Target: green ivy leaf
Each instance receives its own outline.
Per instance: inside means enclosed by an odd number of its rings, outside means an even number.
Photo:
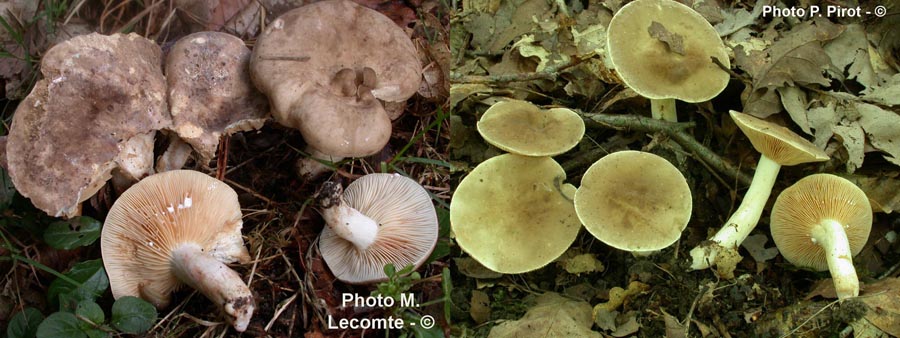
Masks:
[[[84,318],[94,323],[95,324],[100,325],[105,322],[105,315],[102,309],[98,304],[91,300],[85,300],[80,302],[79,302],[75,310],[75,314]],[[84,328],[90,328],[94,327],[88,323],[84,323]]]
[[[7,326],[6,333],[8,338],[31,338],[35,337],[38,326],[44,319],[43,314],[38,310],[34,308],[28,307],[14,315]]]
[[[71,311],[79,302],[86,300],[93,301],[109,288],[109,281],[100,259],[96,259],[82,262],[75,264],[65,275],[82,284],[81,286],[75,286],[63,280],[59,279],[54,280],[50,285],[48,291],[48,299],[52,305],[59,305],[61,310],[67,310]]]
[[[111,321],[113,326],[123,332],[131,334],[140,334],[145,332],[150,329],[155,322],[157,317],[157,311],[153,305],[139,298],[131,296],[126,296],[118,299],[112,306],[112,316]]]
[[[70,250],[82,246],[92,245],[100,236],[101,232],[101,226],[100,222],[92,218],[84,216],[80,216],[64,221],[54,222],[44,231],[44,241],[53,248],[64,250]]]
[[[56,312],[47,317],[37,328],[36,336],[40,338],[86,338],[87,336],[82,330],[80,326],[82,322],[73,314],[68,312]]]

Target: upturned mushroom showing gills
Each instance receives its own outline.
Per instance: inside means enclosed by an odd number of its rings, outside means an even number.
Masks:
[[[451,227],[460,248],[485,267],[494,271],[507,274],[522,273],[538,269],[559,258],[573,243],[581,227],[572,200],[577,188],[565,182],[565,170],[550,157],[532,157],[513,154],[502,154],[482,162],[463,179],[456,188],[450,207]]]
[[[170,294],[183,283],[201,292],[221,309],[236,330],[242,332],[246,329],[254,311],[253,295],[238,273],[224,264],[235,262],[247,263],[250,258],[241,238],[242,216],[236,193],[227,184],[199,172],[184,170],[175,170],[149,176],[125,191],[110,209],[101,234],[101,249],[104,265],[109,276],[110,287],[114,297],[133,296],[143,298],[159,308],[166,307],[170,301]]]
[[[858,254],[867,241],[872,225],[872,213],[867,196],[861,189],[848,180],[829,174],[816,174],[804,178],[782,192],[777,198],[772,210],[770,226],[774,242],[785,259],[798,266],[809,268],[819,271],[830,270],[838,299],[859,296],[859,281],[851,258]]]
[[[376,153],[386,145],[391,135],[391,120],[381,102],[403,103],[419,89],[422,76],[422,68],[414,45],[403,29],[381,13],[345,0],[329,0],[309,4],[287,12],[272,22],[258,38],[251,59],[251,76],[254,83],[269,98],[275,120],[282,125],[300,130],[307,145],[307,150],[314,157],[297,163],[301,176],[313,177],[327,170],[319,161],[336,161],[342,158],[367,156]]]
[[[578,217],[590,233],[611,247],[631,252],[636,255],[646,255],[667,247],[679,239],[691,216],[692,208],[692,198],[690,189],[685,178],[677,168],[662,157],[649,153],[637,151],[620,151],[608,155],[595,162],[585,173],[574,197],[575,207]]]
[[[325,182],[317,198],[322,216],[327,224],[319,237],[319,249],[323,258],[337,279],[347,283],[356,284],[373,283],[385,280],[384,266],[390,263],[399,269],[409,265],[420,267],[429,256],[436,245],[439,227],[436,213],[430,197],[426,190],[414,180],[398,174],[375,173],[362,176],[343,190],[340,184],[333,182]]]
[[[117,34],[109,36],[94,33],[73,38],[53,47],[44,54],[41,63],[42,80],[38,81],[29,95],[18,107],[12,121],[6,150],[10,176],[17,190],[38,208],[54,216],[73,216],[80,213],[80,203],[91,197],[114,175],[129,183],[152,173],[154,131],[171,125],[171,121],[166,102],[166,84],[160,68],[161,50],[154,42],[134,34]]]
[[[731,117],[744,134],[748,137],[754,148],[761,153],[753,179],[740,205],[717,233],[708,241],[691,250],[693,270],[704,269],[718,263],[718,257],[738,257],[737,248],[756,226],[771,192],[781,166],[791,166],[804,163],[826,161],[829,156],[808,141],[786,128],[736,111],[730,111]],[[736,263],[732,258],[730,263],[719,265],[718,270],[727,277],[733,270]]]
[[[585,128],[583,119],[573,111],[565,108],[553,108],[545,110],[527,101],[515,100],[508,100],[495,103],[485,112],[477,123],[477,130],[488,143],[508,152],[528,156],[553,156],[561,154],[575,147],[582,138]]]
[[[731,67],[726,48],[715,30],[705,18],[689,7],[672,0],[637,0],[627,4],[618,11],[610,22],[607,33],[607,41],[610,59],[622,81],[638,94],[650,99],[654,118],[677,122],[675,99],[693,103],[707,101],[718,95],[728,85],[729,75],[710,59],[714,58],[726,67]]]

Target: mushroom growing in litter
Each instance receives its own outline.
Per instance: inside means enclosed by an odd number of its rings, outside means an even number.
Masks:
[[[513,154],[504,154],[488,159],[477,166],[457,186],[451,201],[450,214],[451,227],[460,248],[484,266],[494,271],[508,274],[528,272],[542,267],[560,257],[573,242],[581,227],[572,200],[576,190],[574,186],[565,183],[565,170],[550,157],[532,157]]]
[[[594,163],[585,173],[574,199],[577,215],[588,231],[606,244],[618,249],[632,252],[636,255],[645,255],[667,247],[679,239],[690,218],[692,209],[692,195],[686,180],[679,170],[666,160],[654,154],[637,151],[620,151],[604,157]]]
[[[336,161],[342,158],[373,155],[387,144],[391,134],[391,121],[381,101],[392,103],[404,102],[415,93],[420,86],[422,71],[415,47],[402,28],[380,13],[346,0],[330,0],[309,4],[287,12],[271,23],[259,37],[253,50],[251,61],[251,74],[254,84],[269,97],[274,117],[280,124],[300,130],[313,158],[303,160],[298,164],[301,175],[311,177],[327,170],[318,160]]]
[[[414,180],[397,174],[376,173],[363,176],[353,182],[344,190],[336,182],[326,182],[318,195],[322,216],[327,224],[319,237],[319,249],[323,258],[337,279],[352,284],[372,283],[387,280],[383,268],[389,263],[400,269],[408,265],[421,266],[431,253],[436,244],[439,228],[437,216],[431,198],[425,189]]]
[[[495,103],[485,112],[477,123],[477,130],[488,143],[508,152],[528,156],[553,156],[561,154],[576,146],[583,136],[585,129],[584,121],[574,111],[564,108],[555,108],[544,110],[529,102],[518,100],[508,100]]]
[[[125,191],[110,209],[101,234],[101,252],[114,298],[133,296],[143,298],[161,309],[170,303],[170,294],[183,283],[201,292],[223,311],[236,330],[242,332],[246,329],[254,310],[253,295],[238,273],[224,264],[238,261],[246,264],[250,258],[241,238],[242,216],[236,193],[227,184],[199,172],[184,170],[175,170],[149,176]]]
[[[610,58],[616,71],[625,84],[640,95],[650,99],[654,118],[677,122],[675,99],[690,102],[701,102],[710,100],[724,90],[729,80],[729,74],[717,66],[710,58],[714,58],[726,67],[731,67],[726,48],[715,30],[705,18],[689,7],[672,0],[636,0],[622,7],[610,21],[607,34],[607,42]]]
[[[841,299],[858,296],[859,292],[859,282],[851,258],[859,253],[867,241],[872,225],[872,213],[867,196],[861,189],[848,180],[829,174],[815,174],[804,178],[782,192],[777,198],[772,210],[770,226],[773,239],[782,255],[789,261],[795,265],[820,271],[829,270],[832,276],[837,296]]]
[[[183,37],[172,48],[167,56],[166,69],[169,105],[173,120],[172,129],[177,133],[178,138],[173,137],[169,149],[162,157],[157,167],[158,172],[182,168],[187,156],[178,152],[191,149],[178,145],[184,139],[199,155],[198,162],[205,165],[214,156],[221,136],[259,129],[265,122],[268,112],[267,100],[250,82],[249,69],[250,51],[239,38],[229,34],[217,32],[199,32]]]
[[[44,77],[18,107],[13,119],[7,145],[9,174],[18,191],[40,209],[54,216],[74,216],[80,212],[80,203],[93,195],[114,175],[120,175],[124,181],[137,180],[152,172],[154,131],[171,125],[171,120],[166,103],[166,84],[160,68],[162,51],[155,43],[136,34],[107,36],[94,33],[76,37],[52,47],[42,58],[41,71]]]
[[[761,153],[753,179],[740,205],[723,226],[710,240],[691,250],[692,268],[696,270],[707,268],[718,263],[718,255],[737,256],[736,249],[757,225],[781,167],[828,160],[828,155],[811,143],[785,127],[732,110],[730,114],[735,123],[748,138],[755,149]],[[734,268],[736,262],[717,267],[723,275],[729,276]]]

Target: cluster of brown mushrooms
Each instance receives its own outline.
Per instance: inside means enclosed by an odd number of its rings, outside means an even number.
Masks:
[[[192,156],[202,168],[215,156],[221,136],[259,129],[268,120],[270,103],[276,122],[300,130],[311,154],[319,161],[370,155],[384,148],[391,134],[391,119],[401,115],[405,101],[418,90],[423,72],[415,48],[405,31],[380,13],[346,0],[329,0],[297,8],[274,20],[259,37],[252,53],[238,37],[218,32],[198,32],[181,38],[164,58],[159,45],[136,34],[82,35],[54,46],[42,57],[42,78],[16,111],[6,146],[9,173],[18,191],[51,216],[73,217],[80,214],[80,205],[110,181],[121,194],[108,213],[101,236],[102,255],[114,297],[138,296],[161,308],[170,303],[170,294],[183,283],[198,290],[218,306],[237,331],[246,330],[254,310],[254,295],[239,275],[225,264],[251,261],[241,236],[242,216],[236,193],[225,183],[198,171],[180,170]],[[395,174],[369,174],[353,182],[344,192],[338,184],[326,183],[319,198],[326,226],[319,243],[322,255],[338,279],[350,283],[368,283],[385,280],[384,265],[422,265],[437,242],[438,220],[428,192],[414,180]],[[156,135],[165,135],[169,146],[159,158],[153,159]],[[327,167],[305,160],[302,173],[312,175]]]
[[[542,109],[527,102],[512,100],[495,103],[481,117],[476,127],[486,142],[510,153],[485,160],[460,181],[451,204],[451,224],[460,248],[487,268],[502,273],[519,273],[535,270],[558,258],[572,243],[582,223],[590,233],[611,247],[641,255],[660,250],[676,242],[690,220],[693,199],[685,178],[672,164],[657,155],[636,151],[619,151],[599,159],[584,174],[579,188],[565,183],[565,172],[550,156],[562,154],[578,144],[585,127],[576,113],[564,108]],[[710,100],[723,90],[728,81],[729,58],[720,38],[704,18],[688,7],[669,0],[636,0],[620,9],[610,23],[607,36],[609,56],[624,83],[652,102],[652,116],[675,122],[674,98],[694,103]],[[839,299],[859,295],[859,283],[851,261],[868,239],[873,214],[863,190],[846,180],[830,174],[818,174],[806,177],[780,193],[772,210],[770,226],[774,241],[785,258],[798,266],[831,272]],[[774,185],[780,167],[829,160],[825,152],[785,127],[732,110],[729,116],[761,154],[752,182],[737,210],[714,236],[691,251],[691,267],[696,270],[716,266],[719,275],[731,279],[740,256],[736,251],[757,224]]]

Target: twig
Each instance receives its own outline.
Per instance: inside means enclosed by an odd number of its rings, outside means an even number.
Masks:
[[[664,133],[709,166],[745,185],[750,185],[751,177],[742,172],[700,143],[684,130],[695,126],[694,122],[682,123],[675,123],[638,116],[630,115],[614,115],[594,113],[583,113],[583,117],[604,127],[620,130],[631,130],[645,132],[659,132]]]
[[[474,75],[462,75],[458,73],[452,73],[450,79],[452,83],[483,83],[488,84],[497,83],[520,82],[539,80],[555,79],[562,71],[580,64],[585,60],[577,59],[573,59],[571,62],[553,67],[551,67],[539,72],[508,74],[482,76]]]

